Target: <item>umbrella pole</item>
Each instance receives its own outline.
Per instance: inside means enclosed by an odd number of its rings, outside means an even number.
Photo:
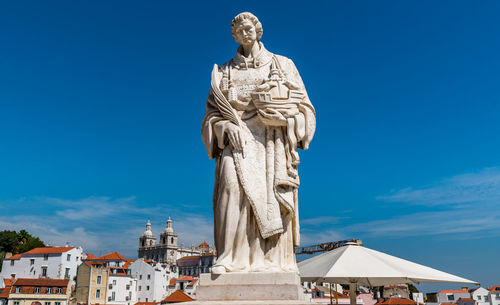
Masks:
[[[333,305],[332,289],[332,283],[330,283],[330,305]]]
[[[335,293],[336,305],[338,305],[338,297],[337,284],[335,284]]]
[[[356,299],[356,290],[357,286],[356,282],[350,282],[349,287],[350,301],[350,305],[355,305],[357,304]]]

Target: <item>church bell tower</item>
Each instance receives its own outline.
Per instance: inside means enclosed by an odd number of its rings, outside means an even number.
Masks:
[[[139,249],[147,248],[156,246],[156,238],[153,234],[151,230],[151,224],[149,220],[148,219],[146,226],[146,230],[140,238],[140,239]]]

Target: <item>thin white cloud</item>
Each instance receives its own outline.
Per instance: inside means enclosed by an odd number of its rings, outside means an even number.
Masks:
[[[451,177],[429,186],[416,188],[406,188],[387,195],[377,197],[377,200],[408,205],[422,205],[432,209],[431,211],[407,214],[380,220],[357,224],[346,227],[347,230],[362,232],[370,236],[411,236],[452,234],[458,237],[462,234],[470,233],[469,237],[483,237],[487,235],[497,234],[500,229],[500,179],[500,167],[490,167],[474,173],[463,174]]]
[[[478,205],[483,203],[500,202],[500,167],[492,167],[486,168],[478,172],[459,175],[443,180],[435,184],[429,186],[418,188],[407,188],[394,192],[391,194],[377,197],[378,200],[389,202],[397,202],[415,205],[422,205],[431,206],[446,205],[473,204]]]
[[[150,219],[155,226],[153,230],[156,235],[163,231],[169,214],[173,216],[174,228],[179,234],[179,241],[187,246],[196,245],[204,241],[212,243],[213,239],[212,220],[201,215],[187,213],[172,206],[141,207],[137,202],[135,197],[117,198],[92,196],[87,198],[75,199],[48,198],[44,197],[22,198],[14,201],[0,201],[0,230],[18,230],[25,229],[32,234],[39,237],[50,245],[64,245],[68,243],[75,246],[82,246],[85,251],[98,255],[114,251],[118,251],[127,257],[136,258],[140,235],[144,232],[146,220]],[[5,208],[15,206],[22,208],[14,210]],[[9,212],[2,214],[1,209]]]
[[[344,217],[324,216],[320,216],[318,217],[305,219],[300,221],[302,225],[318,226],[322,225],[335,224],[339,222],[341,220],[347,218],[345,217]]]

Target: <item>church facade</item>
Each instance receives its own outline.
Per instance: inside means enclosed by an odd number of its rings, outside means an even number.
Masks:
[[[207,245],[205,242],[196,247],[187,248],[182,245],[178,247],[178,234],[174,231],[171,218],[169,217],[164,231],[160,233],[158,242],[156,237],[152,232],[149,219],[146,225],[146,230],[139,239],[138,258],[143,258],[147,260],[153,260],[160,263],[165,263],[171,265],[176,265],[177,260],[183,257],[190,256],[198,256],[203,254],[206,250]]]

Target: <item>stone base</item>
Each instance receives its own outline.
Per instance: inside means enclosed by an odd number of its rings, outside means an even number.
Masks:
[[[197,301],[186,303],[192,305],[241,304],[300,304],[311,304],[304,301],[303,288],[301,285],[299,274],[295,273],[272,273],[260,272],[258,273],[227,273],[219,275],[205,274],[200,274],[200,283],[196,290]]]

